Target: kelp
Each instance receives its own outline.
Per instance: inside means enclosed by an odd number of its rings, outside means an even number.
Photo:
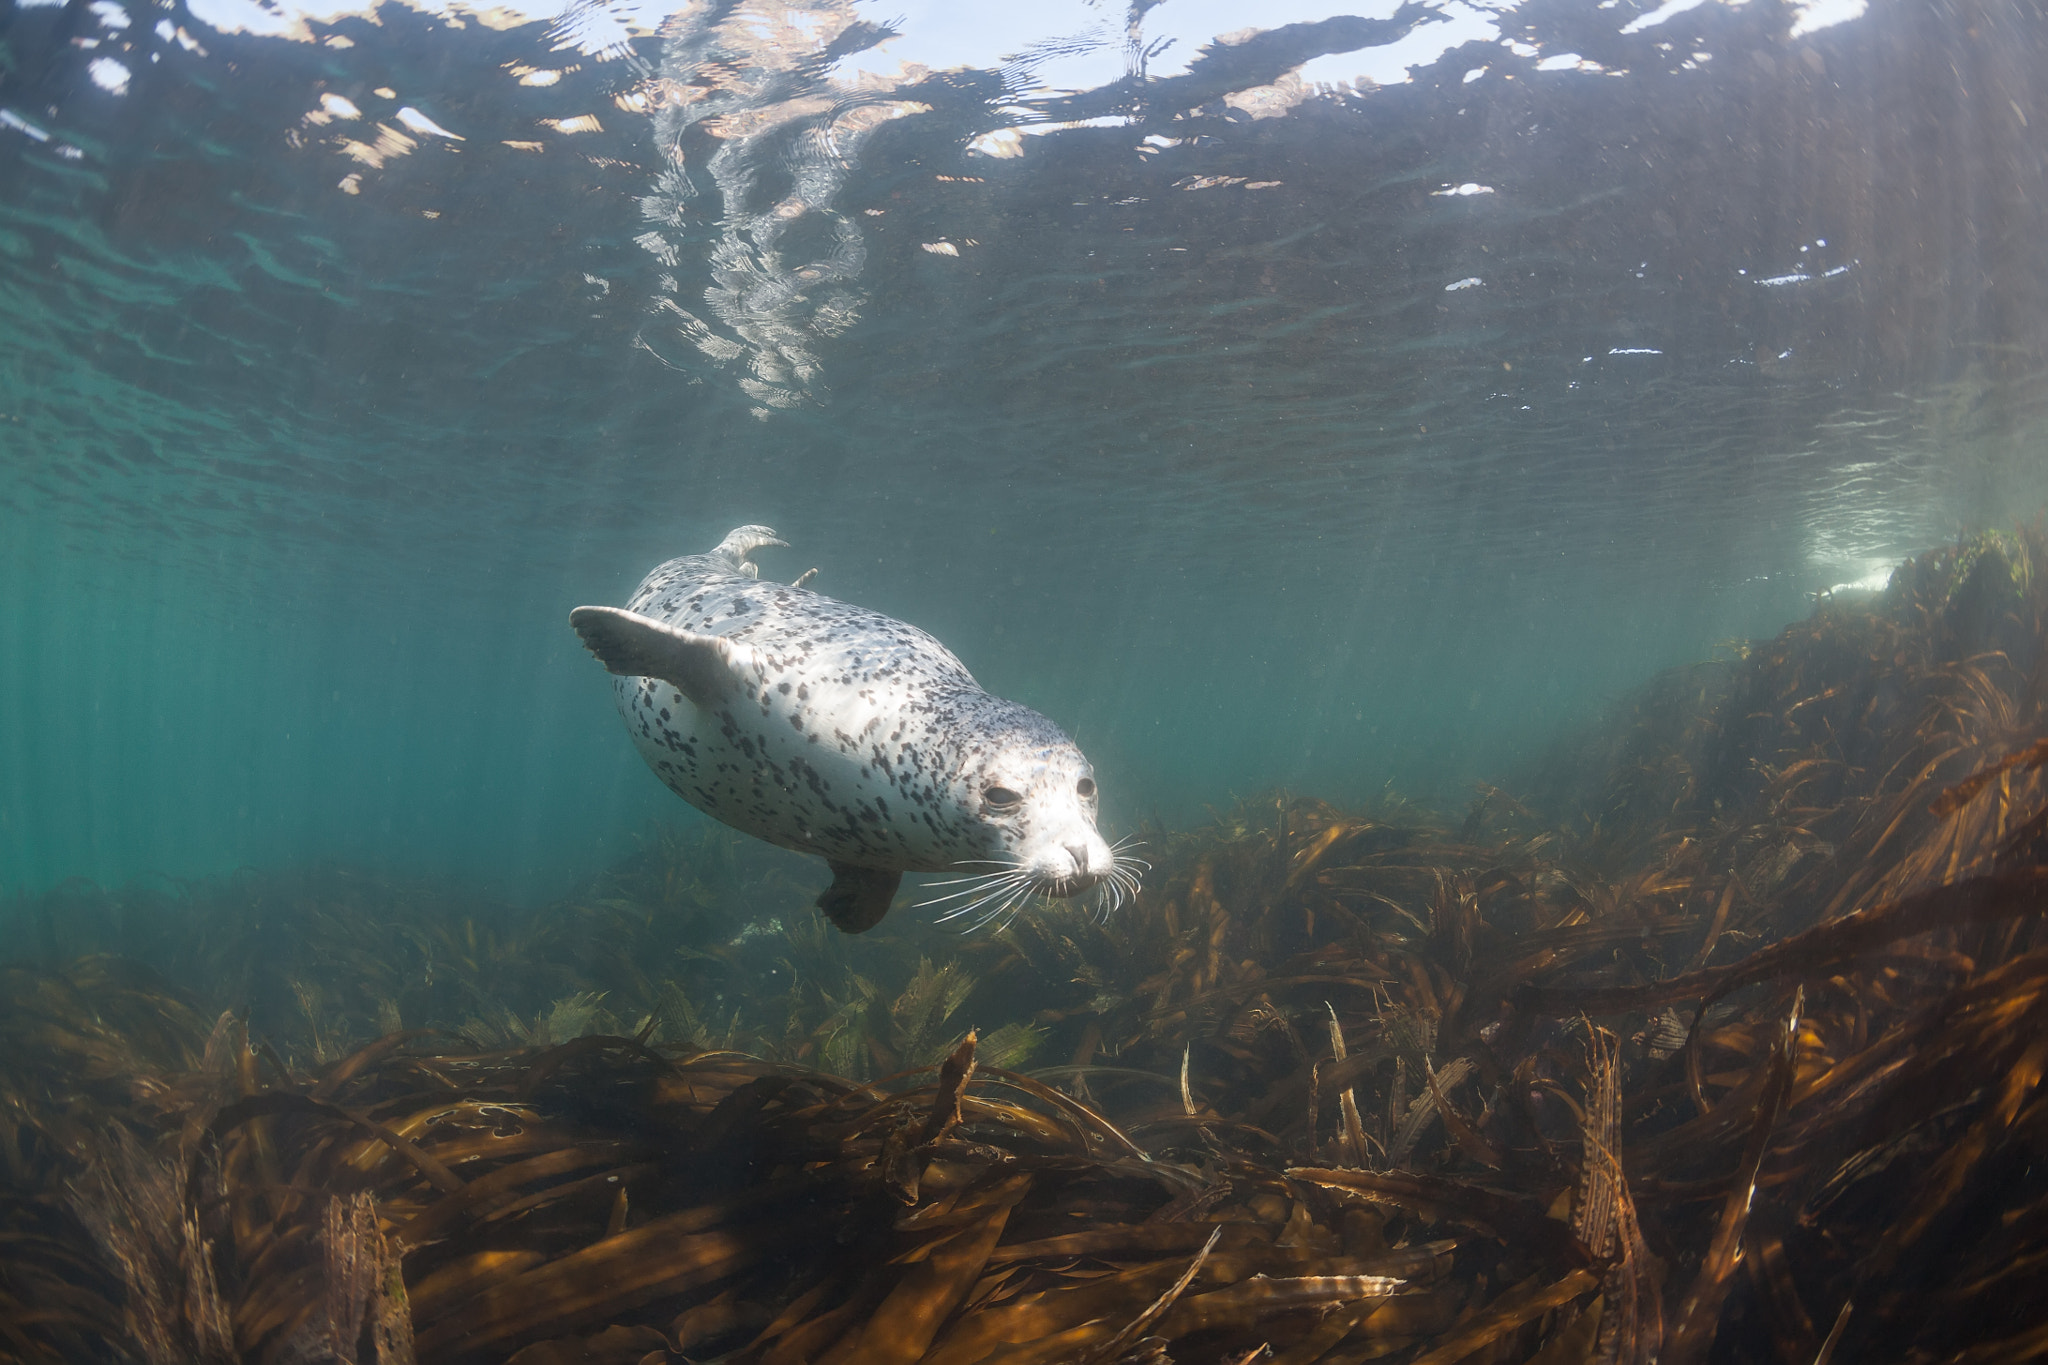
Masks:
[[[1138,899],[1108,921],[1056,904],[966,940],[897,915],[870,941],[835,935],[815,918],[801,873],[722,834],[660,834],[582,894],[541,910],[333,869],[104,893],[77,886],[17,907],[17,961],[0,984],[0,1359],[154,1360],[905,1365],[1427,1362],[1997,1361],[2048,1354],[2048,808],[2048,544],[2040,527],[1958,543],[1904,564],[1875,601],[1830,600],[1775,640],[1661,678],[1525,782],[1484,788],[1456,821],[1389,798],[1355,810],[1281,792],[1244,803],[1197,830],[1143,832],[1154,870]]]

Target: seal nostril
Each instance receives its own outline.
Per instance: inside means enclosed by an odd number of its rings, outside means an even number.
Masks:
[[[1066,850],[1074,861],[1075,876],[1086,876],[1089,868],[1088,848],[1086,844],[1067,845]]]

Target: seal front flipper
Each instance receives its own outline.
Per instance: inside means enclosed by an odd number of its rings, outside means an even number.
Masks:
[[[612,674],[653,678],[672,684],[695,704],[712,708],[734,688],[736,669],[753,664],[754,650],[719,637],[681,630],[627,610],[603,606],[582,606],[571,612],[570,622],[586,647]]]
[[[838,929],[850,934],[861,933],[879,923],[890,908],[903,875],[901,871],[869,869],[829,861],[835,879],[815,903]]]

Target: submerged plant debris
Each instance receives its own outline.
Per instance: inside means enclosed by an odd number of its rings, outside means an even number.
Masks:
[[[104,893],[78,886],[9,907],[14,962],[0,987],[0,1358],[29,1360],[842,1365],[1230,1362],[2004,1362],[2048,1353],[2048,593],[2048,538],[2040,527],[1943,548],[1903,565],[1881,598],[1828,602],[1772,642],[1662,678],[1513,793],[1488,788],[1454,824],[1393,802],[1354,811],[1284,794],[1247,803],[1201,831],[1151,835],[1145,892],[1109,922],[1054,906],[967,940],[909,922],[864,942],[825,929],[798,886],[721,836],[661,835],[584,897],[534,913],[493,906],[463,892],[326,871]]]

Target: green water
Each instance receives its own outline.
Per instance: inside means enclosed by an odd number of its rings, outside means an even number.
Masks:
[[[765,571],[910,620],[946,641],[986,686],[1058,719],[1096,763],[1108,827],[1182,822],[1276,785],[1347,801],[1391,789],[1456,807],[1479,781],[1524,781],[1555,743],[1656,672],[1803,616],[1817,593],[1957,534],[2030,516],[2048,500],[2041,392],[2048,354],[2042,19],[2015,6],[1890,4],[1798,35],[1798,6],[1707,4],[1625,33],[1650,7],[1528,3],[1396,85],[1319,92],[1257,119],[1225,98],[1395,35],[1161,7],[1149,22],[1272,31],[1071,95],[1035,85],[1031,61],[904,80],[916,104],[847,153],[781,245],[790,263],[828,255],[832,213],[860,230],[854,320],[828,336],[812,300],[783,314],[817,362],[810,380],[752,379],[749,335],[715,310],[720,226],[794,195],[816,119],[797,111],[730,203],[711,192],[715,139],[618,102],[709,59],[684,30],[578,58],[546,20],[496,30],[391,8],[282,37],[221,30],[227,11],[147,10],[119,28],[85,5],[19,7],[0,17],[0,164],[0,890],[327,862],[455,875],[539,902],[615,860],[649,821],[685,814],[626,744],[604,677],[565,626],[574,605],[621,602],[652,565],[757,521],[793,542]],[[700,191],[648,245],[661,147],[676,146]],[[797,74],[733,95],[742,113],[824,79],[782,48]],[[1009,126],[1086,121],[990,157],[973,140]],[[377,166],[349,152],[383,124],[415,145]],[[722,362],[677,328],[680,306],[741,354]],[[120,94],[95,83],[90,63],[116,54],[130,74]],[[463,139],[406,130],[404,107]],[[520,85],[512,68],[561,70],[551,85]],[[336,94],[361,116],[309,121]],[[1570,50],[1606,72],[1543,68]],[[1124,52],[1121,19],[1089,43]],[[543,126],[596,111],[599,130]]]

